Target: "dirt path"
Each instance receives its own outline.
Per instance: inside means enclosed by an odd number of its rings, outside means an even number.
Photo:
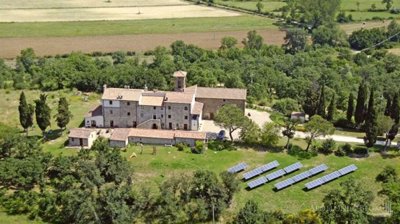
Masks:
[[[0,58],[14,58],[19,54],[22,49],[31,48],[35,50],[36,54],[40,56],[62,54],[69,53],[73,51],[80,51],[86,53],[90,53],[95,51],[110,52],[121,50],[124,51],[132,51],[141,52],[153,49],[158,46],[168,46],[173,42],[177,40],[182,40],[188,43],[194,44],[200,47],[208,49],[214,49],[220,47],[220,40],[226,36],[232,36],[236,38],[240,44],[242,39],[246,37],[248,31],[227,31],[225,32],[209,32],[193,33],[171,34],[151,34],[129,35],[102,36],[80,37],[38,37],[28,38],[0,38]],[[258,33],[263,36],[265,43],[280,45],[282,44],[285,33],[277,30],[267,29],[269,30],[258,30]]]

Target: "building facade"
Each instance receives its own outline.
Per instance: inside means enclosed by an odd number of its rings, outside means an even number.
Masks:
[[[243,114],[245,109],[246,93],[245,89],[212,88],[198,87],[196,86],[186,87],[186,77],[187,73],[182,71],[176,71],[173,76],[175,80],[175,84],[174,91],[150,91],[146,89],[114,88],[108,88],[105,85],[100,105],[89,113],[85,118],[85,127],[125,128],[154,129],[185,130],[189,130],[196,131],[200,129],[202,119],[213,119],[219,108],[226,104],[234,104],[243,110]]]

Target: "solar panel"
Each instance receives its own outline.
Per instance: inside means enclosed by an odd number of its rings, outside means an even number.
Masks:
[[[358,169],[353,163],[352,165],[350,165],[339,170],[337,171],[339,172],[341,176],[345,175]]]
[[[311,176],[312,176],[310,172],[308,171],[306,171],[304,172],[292,177],[292,179],[296,182],[298,182]]]
[[[269,163],[254,169],[250,171],[243,174],[243,178],[246,180],[250,179],[260,174],[268,171],[279,166],[279,164],[276,160],[274,161]]]
[[[290,173],[299,169],[304,166],[299,162],[298,162],[296,163],[295,163],[284,168],[284,170],[286,173]]]
[[[281,170],[278,170],[272,173],[265,176],[268,180],[269,181],[273,180],[285,175],[285,171],[283,169],[279,169]]]
[[[322,165],[319,165],[309,170],[308,173],[309,171],[311,175],[315,175],[328,169],[328,167],[324,164],[320,164]]]
[[[289,186],[295,183],[295,181],[291,178],[289,178],[274,185],[277,190],[279,190]]]
[[[247,164],[245,163],[240,163],[228,169],[228,172],[231,173],[235,173],[239,172],[243,170],[247,167]]]
[[[268,181],[265,177],[259,177],[261,178],[257,178],[257,179],[252,181],[247,184],[250,189],[252,189],[265,183]]]
[[[308,190],[312,189],[321,185],[324,184],[324,180],[323,182],[322,178],[319,178],[315,180],[307,183],[305,185]]]
[[[335,171],[322,177],[320,178],[324,180],[324,182],[328,182],[335,179],[340,177],[341,176],[339,172],[337,171]]]

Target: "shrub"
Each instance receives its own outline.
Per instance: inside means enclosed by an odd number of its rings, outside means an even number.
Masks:
[[[390,181],[396,181],[398,177],[398,175],[394,167],[390,166],[386,166],[383,171],[379,174],[377,175],[376,180],[376,181],[386,183]]]
[[[352,146],[348,143],[345,144],[340,147],[341,151],[342,150],[347,154],[353,153],[352,152]]]
[[[187,148],[189,147],[184,143],[180,142],[182,143],[178,143],[174,146],[176,147],[178,151],[183,151]]]
[[[368,155],[368,148],[364,146],[358,146],[354,148],[354,153],[358,155]]]
[[[232,142],[228,141],[211,141],[209,142],[208,143],[208,148],[211,150],[216,151],[229,150],[227,151],[236,150]]]
[[[309,159],[313,157],[317,156],[317,154],[316,152],[312,150],[313,151],[307,151],[303,150],[300,146],[294,145],[289,145],[288,149],[288,153],[289,155],[297,157],[299,159]]]
[[[329,154],[333,153],[334,150],[335,152],[336,146],[336,142],[332,139],[328,138],[330,139],[326,139],[322,144],[321,147],[318,148],[318,151],[324,154]]]
[[[334,152],[335,155],[339,157],[342,157],[346,155],[346,152],[341,148],[340,148]]]
[[[334,121],[334,126],[337,127],[350,129],[354,127],[354,126],[353,122],[348,121],[346,118],[339,118],[335,123]]]

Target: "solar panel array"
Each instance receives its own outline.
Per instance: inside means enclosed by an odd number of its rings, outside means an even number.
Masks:
[[[315,167],[309,170],[292,177],[292,178],[287,179],[278,183],[274,185],[277,190],[280,190],[294,184],[303,180],[314,175],[315,175],[328,169],[328,168],[325,164],[321,164],[321,165]]]
[[[269,163],[254,169],[250,171],[243,174],[243,178],[244,180],[248,180],[256,176],[266,172],[279,166],[279,164],[276,160],[274,161]]]
[[[356,170],[357,170],[357,167],[353,164],[336,171],[335,171],[322,177],[310,182],[306,183],[305,186],[308,190],[315,188],[324,184],[328,182],[338,178]]]
[[[228,172],[231,173],[237,173],[245,169],[246,169],[247,165],[246,163],[240,163],[228,169]]]
[[[303,165],[299,162],[294,164],[293,164],[282,169],[276,171],[265,176],[266,177],[261,177],[255,180],[248,183],[248,187],[251,189],[252,189],[268,182],[283,176],[296,170],[301,168]],[[286,170],[288,171],[285,171]]]

